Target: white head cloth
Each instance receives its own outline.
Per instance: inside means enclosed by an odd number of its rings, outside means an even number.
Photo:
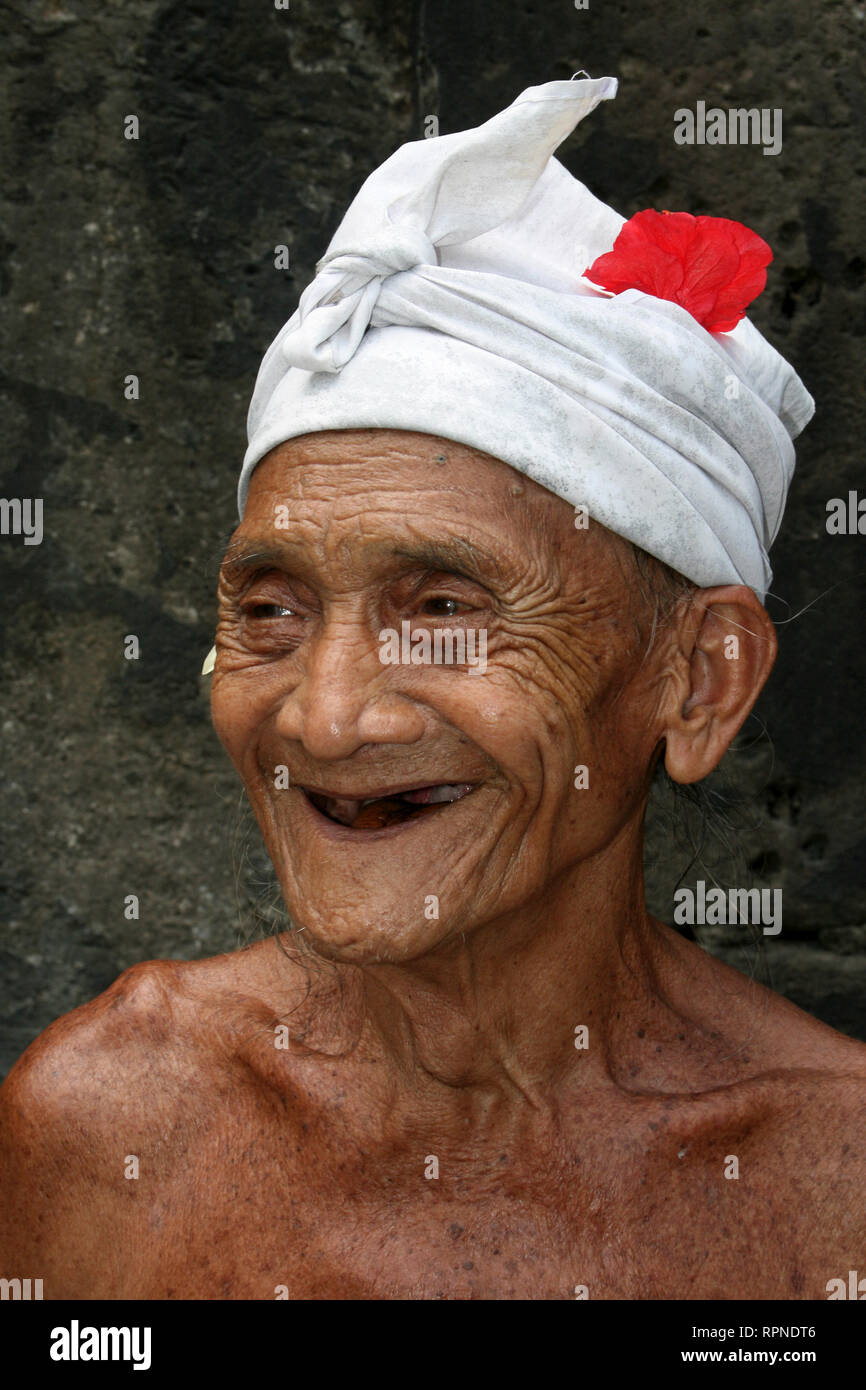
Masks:
[[[709,332],[681,305],[632,288],[613,297],[581,277],[584,269],[612,246],[625,219],[592,195],[551,155],[598,102],[616,96],[616,78],[552,82],[525,90],[513,104],[476,129],[404,144],[367,179],[346,214],[297,309],[268,349],[260,368],[248,416],[248,442],[237,494],[242,518],[251,470],[278,443],[313,431],[384,426],[442,436],[494,455],[704,587],[745,583],[763,599],[772,576],[767,553],[778,530],[795,461],[792,442],[814,413],[814,401],[792,368],[746,317],[730,332]]]

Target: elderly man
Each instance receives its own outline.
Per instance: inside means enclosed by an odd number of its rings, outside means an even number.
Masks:
[[[826,1298],[833,1281],[864,1265],[865,1050],[693,946],[646,912],[642,873],[643,818],[657,760],[682,784],[707,776],[741,727],[773,666],[777,638],[762,602],[798,434],[814,409],[801,381],[742,314],[762,285],[768,248],[741,224],[653,212],[622,222],[551,158],[558,143],[617,83],[591,80],[534,87],[480,129],[403,147],[361,189],[300,307],[266,354],[253,400],[237,527],[221,570],[212,720],[254,806],[294,930],[213,961],[148,963],[127,971],[103,997],[55,1023],[21,1058],[3,1087],[2,1273],[40,1275],[51,1298]]]

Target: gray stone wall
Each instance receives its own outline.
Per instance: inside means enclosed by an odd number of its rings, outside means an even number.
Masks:
[[[866,1039],[866,901],[862,609],[866,537],[827,535],[826,500],[864,487],[864,6],[856,2],[593,0],[582,11],[570,3],[377,0],[274,6],[273,0],[20,0],[5,7],[3,175],[0,185],[0,314],[2,318],[2,496],[45,499],[42,544],[1,536],[3,668],[2,1070],[48,1022],[103,990],[130,963],[157,956],[193,957],[229,950],[273,914],[267,867],[233,772],[211,729],[200,665],[213,637],[217,561],[235,522],[235,489],[250,391],[262,352],[294,306],[346,205],[370,170],[436,114],[442,134],[482,122],[529,85],[586,71],[620,77],[620,96],[598,109],[560,153],[569,169],[626,216],[647,205],[734,217],[761,233],[776,252],[767,288],[749,314],[795,364],[819,405],[803,438],[768,606],[780,629],[780,661],[726,773],[737,802],[708,833],[695,865],[682,813],[663,796],[652,810],[647,860],[651,907],[670,922],[675,885],[704,879],[784,889],[784,929],[778,938],[708,926],[698,939],[836,1026]],[[697,104],[782,109],[783,147],[676,145],[673,112]],[[290,246],[291,271],[274,270],[275,244]],[[124,919],[126,895],[140,896],[139,920]],[[140,639],[140,659],[124,659],[126,635]],[[139,117],[139,139],[123,138],[128,115]],[[130,373],[140,378],[139,400],[123,394]]]

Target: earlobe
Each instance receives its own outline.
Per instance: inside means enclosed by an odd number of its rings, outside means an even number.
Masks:
[[[774,664],[777,648],[776,632],[767,612],[751,590],[741,585],[700,591],[689,611],[684,615],[680,632],[681,670],[671,701],[672,712],[665,733],[665,766],[672,779],[684,784],[701,780],[715,768],[749,714]]]

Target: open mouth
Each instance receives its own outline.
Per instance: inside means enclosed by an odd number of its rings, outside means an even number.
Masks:
[[[440,811],[460,800],[474,790],[474,784],[436,784],[360,799],[333,796],[305,788],[305,794],[318,811],[332,821],[356,830],[379,829]]]

